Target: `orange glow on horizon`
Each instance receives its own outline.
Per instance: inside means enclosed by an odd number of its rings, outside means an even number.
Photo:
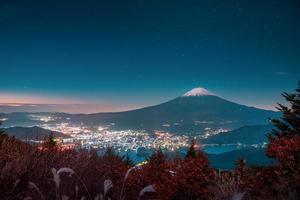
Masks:
[[[69,98],[63,98],[53,97],[38,95],[18,94],[4,93],[0,93],[0,104],[45,104],[77,104],[88,103],[82,101]]]
[[[15,109],[12,110],[15,112],[31,111],[54,112],[79,113],[85,113],[108,112],[116,112],[129,110],[137,108],[137,106],[129,105],[119,104],[108,102],[103,102],[85,101],[76,99],[68,98],[53,97],[38,95],[20,94],[4,93],[6,94],[0,92],[0,106],[7,106]]]

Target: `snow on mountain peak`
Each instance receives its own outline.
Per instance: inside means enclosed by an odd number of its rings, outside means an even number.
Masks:
[[[214,95],[214,94],[204,88],[198,87],[199,88],[195,88],[189,91],[183,95],[184,97],[199,96],[209,96]]]

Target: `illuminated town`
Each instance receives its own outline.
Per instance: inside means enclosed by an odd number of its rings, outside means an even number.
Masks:
[[[67,138],[60,138],[60,143],[68,145],[72,144],[75,146],[88,149],[94,148],[95,149],[105,149],[112,146],[117,152],[136,151],[139,149],[155,149],[160,148],[169,151],[175,151],[181,148],[188,147],[191,142],[191,137],[187,135],[177,135],[167,132],[158,130],[153,132],[148,132],[145,130],[114,130],[113,128],[115,124],[111,124],[106,126],[96,126],[86,125],[82,123],[77,124],[69,122],[67,118],[64,122],[57,123],[61,118],[45,115],[30,115],[31,119],[42,123],[36,125],[42,128],[66,134]],[[227,129],[221,129],[213,130],[210,128],[206,128],[199,138],[207,138],[210,136],[218,134],[221,132],[227,132]],[[162,126],[166,126],[164,123]]]
[[[145,131],[125,130],[118,131],[114,130],[111,130],[106,127],[99,126],[98,128],[83,126],[73,126],[67,123],[63,123],[50,126],[52,125],[43,125],[42,128],[49,129],[55,131],[59,131],[71,136],[72,138],[63,139],[63,143],[74,143],[79,145],[84,148],[90,149],[91,148],[101,148],[114,147],[114,149],[120,152],[131,150],[136,150],[140,147],[144,147],[148,149],[152,149],[159,148],[171,150],[179,149],[181,147],[185,147],[189,145],[189,140],[188,136],[175,136],[169,133],[161,132],[155,132],[155,138]]]
[[[232,130],[226,128],[212,128],[209,126],[215,122],[211,121],[194,121],[195,126],[201,124],[205,124],[206,127],[197,133],[191,134],[187,133],[183,134],[173,133],[170,131],[163,131],[163,128],[172,126],[171,124],[165,123],[161,123],[162,129],[153,131],[129,129],[119,130],[115,123],[105,124],[88,124],[81,122],[77,122],[67,117],[37,113],[28,115],[29,120],[30,120],[34,123],[28,126],[37,126],[55,132],[63,133],[63,135],[56,138],[56,140],[62,148],[67,149],[73,148],[96,149],[101,153],[105,151],[108,148],[112,148],[117,152],[124,155],[129,153],[132,156],[145,157],[150,156],[154,149],[161,149],[165,152],[185,152],[190,145],[193,139],[202,140],[218,134],[227,132]],[[200,144],[204,151],[210,153],[212,149],[213,153],[219,148],[223,150],[232,150],[249,147],[256,148],[264,147],[267,143],[247,145],[240,143],[234,144]],[[43,141],[32,139],[26,141],[32,143],[42,143]],[[179,122],[173,124],[177,126],[181,123]],[[231,123],[229,120],[223,124]]]
[[[153,134],[149,133],[144,130],[140,131],[132,130],[113,130],[109,127],[100,126],[94,127],[86,126],[82,124],[80,125],[75,125],[68,123],[60,123],[58,124],[43,124],[39,125],[40,127],[54,131],[61,132],[72,137],[68,138],[62,138],[62,141],[64,144],[73,143],[81,147],[89,149],[91,148],[104,149],[108,147],[113,147],[116,151],[120,152],[124,152],[128,150],[136,150],[141,147],[148,149],[154,149],[159,148],[173,151],[182,147],[186,147],[190,145],[190,141],[188,136],[176,136],[170,133],[166,132],[157,131]]]

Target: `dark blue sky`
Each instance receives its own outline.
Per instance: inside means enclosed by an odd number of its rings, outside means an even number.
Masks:
[[[115,110],[159,103],[177,96],[195,87],[204,87],[228,99],[250,105],[265,107],[271,106],[280,100],[280,93],[284,91],[292,91],[300,78],[300,6],[299,0],[186,0],[116,1],[86,0],[82,1],[50,0],[0,0],[0,95],[15,102],[21,102],[23,97],[35,99],[43,98],[43,101],[37,101],[32,103],[47,102],[76,102],[108,104]]]

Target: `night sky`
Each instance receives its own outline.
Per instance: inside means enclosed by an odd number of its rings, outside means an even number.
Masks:
[[[227,99],[244,104],[267,108],[272,108],[276,102],[281,101],[280,93],[293,90],[300,79],[300,2],[296,0],[170,0],[129,1],[101,0],[68,1],[64,0],[0,0],[0,103],[47,103],[76,104],[97,104],[94,111],[109,111],[122,110],[160,103],[178,96],[195,87],[203,87]]]

